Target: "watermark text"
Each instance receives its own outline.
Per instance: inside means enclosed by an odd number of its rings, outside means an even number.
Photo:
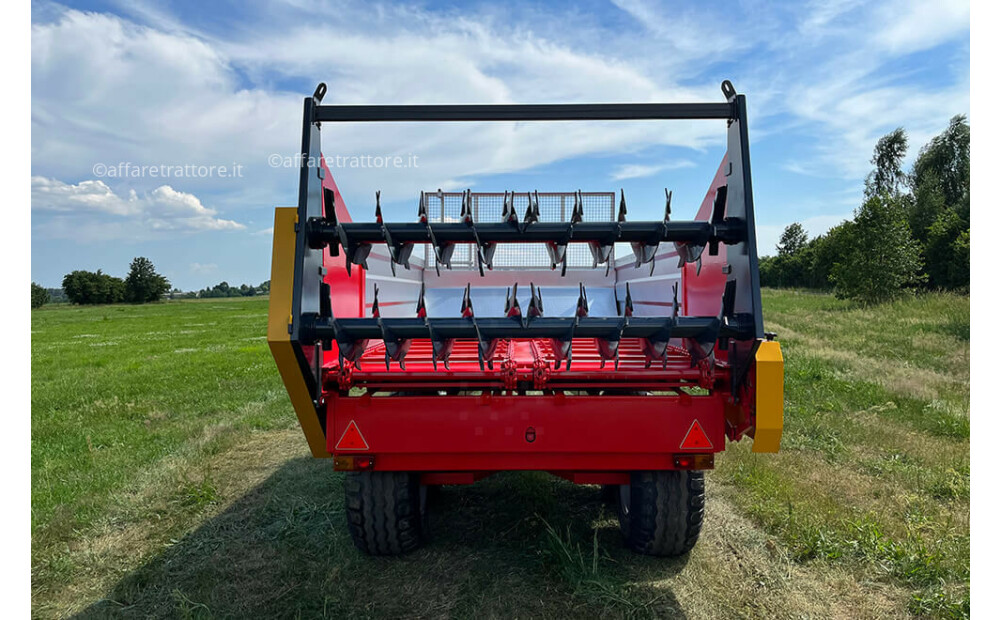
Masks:
[[[419,156],[414,154],[403,155],[335,155],[305,158],[300,154],[290,156],[273,153],[268,156],[268,165],[273,168],[299,168],[304,162],[309,168],[319,167],[323,162],[330,168],[346,168],[350,169],[367,168],[375,169],[398,168],[419,168]]]
[[[242,178],[244,166],[235,162],[229,165],[209,165],[187,164],[182,165],[166,164],[151,165],[128,162],[109,163],[97,162],[92,169],[93,175],[98,178]]]

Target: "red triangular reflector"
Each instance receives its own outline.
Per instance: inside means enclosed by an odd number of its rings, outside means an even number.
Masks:
[[[346,450],[370,450],[368,445],[354,421],[351,420],[335,447],[335,451]]]
[[[713,445],[699,423],[696,419],[692,424],[681,444],[679,449],[712,449]]]

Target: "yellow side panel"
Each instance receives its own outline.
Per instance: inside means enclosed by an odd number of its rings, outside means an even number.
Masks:
[[[779,451],[783,428],[783,369],[784,365],[780,345],[777,341],[764,341],[759,345],[755,359],[756,387],[756,423],[752,451],[760,453],[775,453]]]
[[[291,321],[295,246],[295,228],[297,209],[293,207],[275,209],[275,214],[267,339],[269,346],[313,456],[318,457],[329,457],[324,436],[310,393],[295,355],[288,330]]]

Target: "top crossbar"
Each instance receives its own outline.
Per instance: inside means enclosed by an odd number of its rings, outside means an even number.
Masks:
[[[735,114],[732,103],[641,103],[637,104],[492,104],[458,105],[322,105],[314,107],[313,122],[415,122],[438,121],[569,121],[692,119],[733,119]]]
[[[734,120],[738,118],[738,110],[735,101],[736,91],[727,80],[722,87],[727,99],[725,103],[631,103],[605,104],[485,104],[409,105],[319,105],[328,90],[322,82],[313,94],[314,104],[311,114],[311,122],[426,122],[430,121],[451,122],[486,121],[567,121],[612,120],[713,119]]]

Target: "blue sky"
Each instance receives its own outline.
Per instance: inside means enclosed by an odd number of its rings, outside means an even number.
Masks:
[[[87,268],[124,276],[132,256],[147,255],[176,286],[189,291],[219,282],[256,283],[269,278],[271,209],[296,202],[296,169],[269,166],[269,155],[292,156],[300,145],[301,101],[322,80],[331,88],[324,103],[453,103],[723,101],[719,83],[728,78],[747,96],[760,252],[770,254],[784,225],[799,220],[815,236],[845,218],[858,206],[872,148],[879,136],[901,125],[910,134],[910,157],[954,115],[969,112],[969,4],[915,0],[883,2],[694,3],[645,1],[528,3],[332,3],[290,0],[264,5],[240,2],[37,2],[32,5],[32,280],[57,287],[66,272]],[[724,123],[672,123],[357,125],[324,128],[325,155],[417,155],[418,166],[404,169],[332,169],[355,219],[372,218],[373,192],[381,188],[388,218],[411,221],[420,189],[627,191],[630,219],[662,217],[663,187],[674,190],[674,217],[692,217],[724,152]],[[110,177],[102,169],[124,163],[140,166],[241,166],[242,177]]]

